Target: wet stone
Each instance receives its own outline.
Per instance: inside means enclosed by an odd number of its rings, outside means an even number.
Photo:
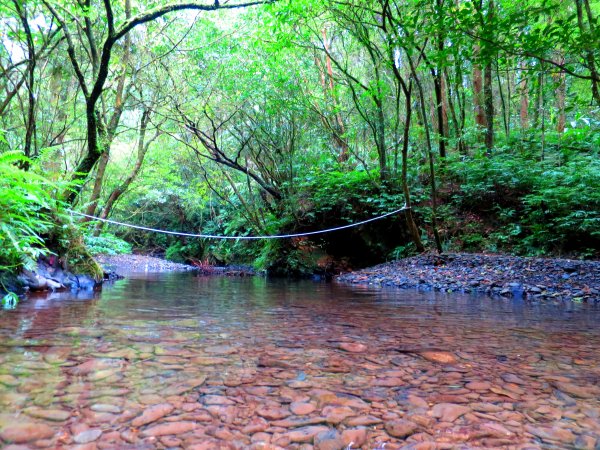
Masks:
[[[52,409],[44,409],[34,407],[30,408],[26,408],[22,411],[31,417],[53,421],[60,422],[65,421],[71,416],[70,412],[62,410]]]
[[[0,439],[9,443],[16,443],[18,444],[50,438],[55,435],[53,429],[46,425],[41,423],[27,422],[21,422],[19,423],[13,423],[9,425],[5,425],[0,432]]]
[[[367,428],[354,428],[344,430],[341,435],[344,446],[351,448],[359,448],[363,446],[367,440]]]
[[[95,441],[102,435],[102,431],[99,429],[92,429],[83,431],[75,435],[72,439],[78,444],[86,444]]]
[[[174,406],[168,403],[164,403],[160,404],[154,405],[148,408],[143,411],[142,415],[136,418],[132,422],[133,427],[140,427],[150,423],[156,421],[169,414],[175,409]]]
[[[453,422],[465,414],[471,411],[469,407],[457,404],[441,403],[433,406],[432,411],[432,416],[438,419],[443,422]]]
[[[339,348],[347,352],[354,353],[361,353],[366,351],[367,350],[367,346],[361,343],[351,342],[344,342],[339,344]]]
[[[336,430],[330,430],[326,431],[323,431],[317,434],[314,438],[314,450],[340,450],[344,448],[344,442],[342,438],[340,433]]]
[[[442,364],[454,364],[458,361],[455,355],[449,352],[437,351],[422,351],[418,352],[419,356],[429,361]]]
[[[526,425],[525,428],[528,432],[541,439],[545,441],[556,442],[566,444],[570,444],[575,441],[576,437],[572,432],[566,429],[555,427],[542,427],[530,425]]]
[[[291,412],[287,408],[275,406],[261,406],[256,409],[256,413],[260,416],[268,420],[276,420],[283,419],[291,415]]]
[[[122,410],[119,406],[111,404],[94,404],[90,406],[91,411],[102,412],[117,414],[120,413]]]
[[[394,420],[396,421],[385,422],[385,429],[388,434],[394,437],[403,439],[415,433],[419,426],[413,422],[406,420]]]
[[[161,292],[155,307],[123,298],[123,305],[109,302],[45,302],[42,309],[27,309],[36,299],[18,305],[29,313],[21,318],[27,338],[12,339],[20,309],[0,316],[0,338],[9,345],[0,349],[0,447],[120,449],[184,448],[189,449],[361,449],[546,448],[596,448],[600,434],[600,409],[597,362],[600,354],[595,342],[599,331],[587,325],[598,313],[593,305],[555,304],[550,313],[530,298],[513,308],[513,300],[413,292],[398,299],[395,292],[367,289],[360,294],[379,301],[356,301],[356,292],[348,296],[335,284],[336,301],[331,301],[330,287],[316,291],[325,297],[315,302],[302,295],[282,296],[280,292],[268,302],[211,302],[200,295],[211,281],[193,278],[193,290],[177,299],[177,306]],[[494,272],[506,268],[502,265],[479,277],[478,286],[495,284]],[[217,289],[239,291],[242,285],[221,280]],[[524,287],[541,284],[546,292],[551,284],[540,280],[530,283],[514,280]],[[90,316],[101,340],[86,332]],[[7,440],[16,423],[22,430],[16,441]],[[75,326],[65,335],[55,330],[71,321]],[[500,290],[509,285],[503,281],[491,287]],[[422,273],[426,284],[436,274]],[[476,264],[472,270],[489,270]],[[528,320],[519,320],[523,310]]]
[[[321,432],[325,432],[329,431],[329,428],[325,426],[308,426],[306,427],[299,428],[285,434],[285,437],[289,439],[291,443],[292,442],[301,443],[308,442],[312,442],[314,437]]]
[[[169,435],[178,435],[189,432],[194,430],[199,426],[193,422],[184,421],[179,422],[175,422],[156,425],[144,430],[142,433],[143,436],[149,437],[153,437]]]
[[[290,404],[290,409],[293,414],[298,415],[305,415],[310,414],[315,411],[316,407],[313,404],[304,402],[294,402]]]

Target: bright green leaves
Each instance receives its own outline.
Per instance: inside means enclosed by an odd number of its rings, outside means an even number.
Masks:
[[[31,172],[26,172],[19,168],[19,164],[31,162],[21,155],[13,152],[0,155],[0,269],[13,269],[23,265],[27,267],[32,267],[39,256],[47,253],[42,236],[52,228],[51,220],[49,215],[52,203],[52,184],[44,178]]]

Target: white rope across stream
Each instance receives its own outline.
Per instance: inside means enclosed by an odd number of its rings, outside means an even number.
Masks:
[[[198,234],[179,232],[157,229],[105,219],[71,210],[69,210],[72,214],[107,223],[145,231],[181,236],[202,238],[219,239],[232,239],[248,240],[271,239],[278,239],[300,237],[327,233],[355,227],[368,223],[382,219],[408,209],[405,205],[403,207],[379,216],[358,222],[337,227],[322,230],[293,234],[272,235],[254,236],[228,236],[204,234]]]

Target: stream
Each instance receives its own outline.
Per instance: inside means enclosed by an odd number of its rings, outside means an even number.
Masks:
[[[321,449],[582,448],[597,449],[600,435],[600,308],[587,304],[531,305],[522,300],[494,299],[482,296],[361,287],[309,281],[298,282],[258,278],[198,277],[190,273],[131,273],[126,279],[106,284],[101,292],[60,293],[31,297],[12,310],[0,311],[0,446],[9,449],[27,448],[134,449]]]

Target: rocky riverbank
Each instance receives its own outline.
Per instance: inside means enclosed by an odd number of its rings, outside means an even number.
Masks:
[[[118,273],[135,272],[155,272],[178,271],[186,271],[195,270],[196,266],[178,263],[151,256],[134,254],[126,254],[122,255],[99,255],[94,258],[107,270]]]
[[[483,293],[493,296],[524,298],[536,300],[567,300],[591,302],[600,302],[600,261],[588,261],[542,258],[532,258],[498,255],[468,254],[425,254],[341,275],[336,278],[337,282],[411,288],[448,292]]]
[[[247,276],[255,275],[254,270],[248,266],[215,266],[204,264],[192,265],[177,263],[156,257],[145,255],[130,254],[128,255],[100,255],[96,257],[97,261],[108,271],[119,274],[123,274],[137,272],[158,272],[181,271],[195,271],[201,275]]]

